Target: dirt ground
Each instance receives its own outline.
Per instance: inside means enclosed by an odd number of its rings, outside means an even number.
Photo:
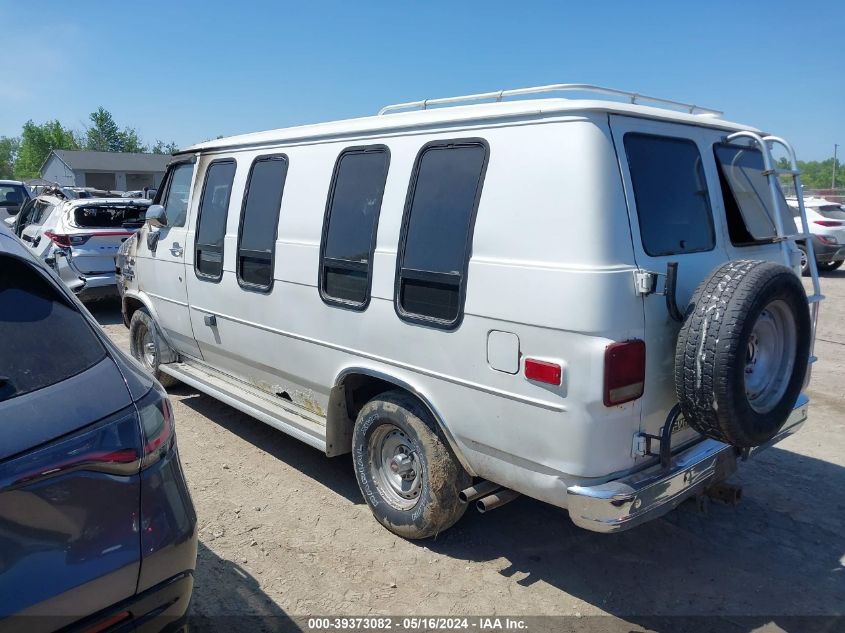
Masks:
[[[845,610],[845,310],[845,272],[839,270],[822,279],[828,299],[823,305],[812,381],[810,419],[801,432],[742,467],[734,480],[744,485],[744,499],[737,508],[712,503],[707,516],[680,510],[632,531],[614,535],[590,533],[575,527],[563,511],[525,497],[483,516],[470,510],[454,528],[428,542],[409,542],[393,535],[375,523],[357,488],[349,457],[331,458],[189,387],[172,388],[180,451],[199,519],[200,546],[192,613],[204,616],[405,615],[570,615],[566,623],[593,621],[618,630],[679,630],[671,616],[705,615],[716,617],[711,630],[821,630],[809,620],[795,620],[789,616],[842,615]],[[108,334],[128,348],[128,337],[115,303],[90,306]],[[224,628],[258,629],[256,620],[231,619]],[[615,618],[588,618],[601,613]]]

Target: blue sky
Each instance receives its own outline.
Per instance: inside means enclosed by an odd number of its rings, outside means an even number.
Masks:
[[[223,135],[372,114],[386,103],[551,83],[592,83],[698,103],[724,110],[727,118],[770,130],[791,139],[802,159],[822,159],[832,155],[834,141],[845,146],[845,69],[843,65],[844,1],[698,2],[450,2],[398,0],[391,2],[178,1],[0,0],[0,22],[3,32],[0,56],[0,135],[16,135],[27,118],[40,122],[55,118],[76,129],[83,129],[89,113],[101,105],[111,111],[119,124],[135,127],[145,141],[172,140],[182,146]]]

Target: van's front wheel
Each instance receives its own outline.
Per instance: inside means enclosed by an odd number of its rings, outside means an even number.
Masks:
[[[169,387],[179,383],[176,378],[162,372],[159,367],[162,356],[163,348],[166,344],[161,338],[154,320],[144,308],[139,308],[134,313],[130,321],[130,350],[134,358],[140,362],[148,372],[154,376],[162,386]]]
[[[358,416],[353,433],[353,456],[356,477],[363,496],[377,520],[389,530],[405,538],[420,539],[436,535],[454,524],[462,515],[467,506],[459,501],[459,492],[470,485],[471,479],[455,457],[447,443],[439,436],[429,414],[418,401],[404,392],[394,391],[379,395],[364,406]]]

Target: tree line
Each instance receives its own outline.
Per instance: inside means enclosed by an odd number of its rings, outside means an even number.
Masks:
[[[41,167],[51,151],[60,149],[165,154],[172,154],[179,148],[174,142],[166,143],[158,139],[151,145],[144,144],[136,130],[130,127],[120,128],[109,111],[101,107],[89,115],[90,125],[81,132],[65,127],[58,119],[37,125],[31,119],[24,124],[19,137],[0,136],[0,179],[13,179],[24,180],[39,177]]]

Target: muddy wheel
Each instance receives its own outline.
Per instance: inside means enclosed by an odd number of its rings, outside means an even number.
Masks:
[[[440,436],[430,415],[418,400],[401,391],[393,391],[378,395],[361,409],[355,424],[352,443],[355,474],[362,493],[376,519],[389,530],[404,538],[419,539],[434,536],[453,525],[462,516],[467,506],[459,501],[459,492],[471,484],[471,479],[456,458],[445,440]]]
[[[743,448],[760,445],[772,438],[785,423],[797,400],[807,369],[811,328],[807,298],[802,283],[790,269],[772,262],[741,260],[720,266],[697,288],[677,341],[675,367],[675,386],[682,412],[691,426],[704,435]]]
[[[162,340],[154,320],[144,308],[139,308],[133,315],[130,322],[130,350],[134,358],[140,362],[148,372],[154,376],[164,387],[169,387],[179,383],[176,378],[162,372],[159,367],[166,343]]]

